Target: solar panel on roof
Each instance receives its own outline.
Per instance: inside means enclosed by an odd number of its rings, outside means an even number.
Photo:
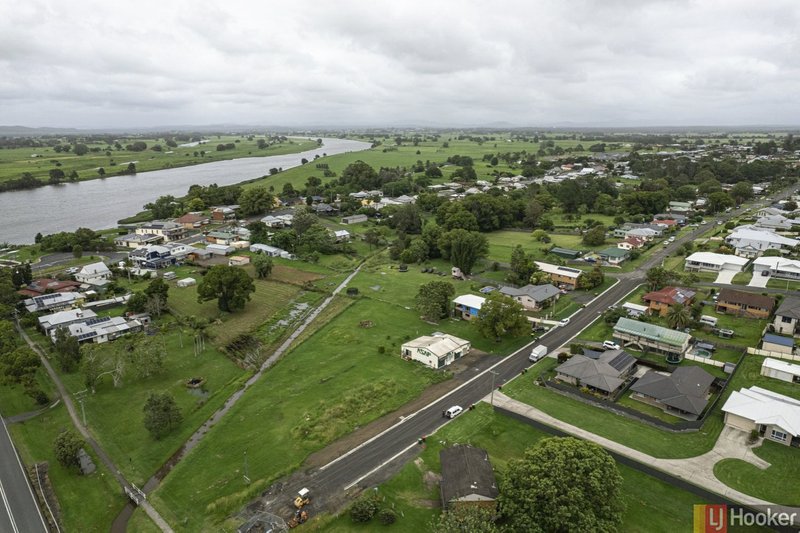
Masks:
[[[96,333],[94,332],[88,332],[90,333],[85,333],[80,335],[77,337],[78,341],[86,340],[87,339],[96,336]]]
[[[608,364],[616,370],[621,371],[626,366],[629,361],[631,356],[624,352],[622,352],[612,359]]]
[[[85,323],[85,325],[90,326],[111,320],[111,317],[97,317],[89,319]]]

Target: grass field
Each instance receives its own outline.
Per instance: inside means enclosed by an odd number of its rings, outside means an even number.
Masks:
[[[154,501],[171,522],[189,530],[210,529],[215,521],[245,502],[274,479],[297,468],[306,456],[341,436],[416,397],[428,385],[447,376],[402,360],[397,348],[409,331],[409,319],[418,320],[413,314],[385,303],[364,298],[355,302],[295,349],[261,378],[203,442],[178,465],[154,495]],[[248,488],[240,481],[244,451],[248,455],[249,475],[253,482]],[[364,321],[372,321],[371,327],[359,327]],[[385,346],[385,353],[379,353],[379,346]]]
[[[524,250],[528,253],[533,253],[537,259],[543,259],[546,254],[543,250],[553,245],[560,247],[584,251],[592,249],[581,243],[581,235],[548,234],[552,242],[546,244],[533,239],[530,232],[503,230],[485,234],[489,242],[488,261],[497,261],[503,263],[509,263],[511,258],[511,252],[516,245],[522,245]]]
[[[26,394],[22,385],[11,383],[0,383],[0,416],[7,418],[15,415],[40,409],[47,406],[37,405],[31,397]],[[36,380],[40,389],[46,393],[50,399],[50,403],[53,403],[55,389],[44,368],[38,368],[36,375]]]
[[[477,409],[466,413],[440,430],[428,443],[417,460],[404,466],[402,470],[390,480],[378,487],[378,494],[383,500],[383,506],[394,508],[400,515],[396,524],[390,526],[393,531],[412,532],[431,531],[431,521],[441,512],[438,485],[425,483],[424,475],[427,471],[440,473],[439,451],[448,443],[469,443],[487,450],[496,472],[503,472],[509,460],[520,457],[525,449],[549,435],[504,415],[493,413],[487,405],[481,403]],[[667,484],[631,468],[617,465],[623,477],[622,493],[627,507],[620,530],[635,532],[661,532],[688,531],[692,526],[693,504],[702,503],[695,495]],[[324,516],[309,523],[312,530],[340,533],[373,531],[381,527],[376,520],[367,524],[354,524],[345,511],[338,517]]]
[[[47,461],[49,465],[48,474],[60,506],[62,524],[65,531],[107,532],[114,518],[122,509],[126,500],[119,486],[88,446],[84,448],[92,456],[97,469],[91,476],[83,476],[60,465],[56,460],[52,444],[57,435],[64,429],[74,429],[63,404],[59,406],[23,423],[9,425],[9,430],[13,437],[24,463],[31,465],[35,462]]]
[[[765,440],[761,446],[753,450],[755,454],[772,465],[766,470],[762,470],[747,462],[736,459],[726,459],[716,464],[714,468],[714,475],[725,484],[737,490],[773,503],[795,506],[800,505],[800,485],[796,481],[800,475],[800,462],[797,457],[798,449]]]
[[[117,174],[126,169],[128,162],[134,162],[138,172],[178,167],[243,157],[268,156],[295,153],[316,148],[317,142],[307,139],[293,138],[283,143],[270,146],[264,149],[258,149],[256,143],[258,139],[248,140],[246,136],[211,136],[207,144],[194,147],[178,147],[171,149],[166,147],[164,139],[118,139],[123,147],[135,141],[145,141],[149,148],[141,152],[110,149],[110,155],[106,155],[108,146],[104,144],[87,144],[88,148],[101,148],[99,152],[90,152],[80,157],[71,152],[56,153],[53,148],[24,148],[0,150],[0,182],[19,178],[23,173],[28,172],[41,181],[48,182],[50,169],[59,168],[68,176],[73,170],[77,171],[80,180],[95,179],[100,178],[97,169],[103,167],[107,177]],[[234,143],[237,147],[233,150],[216,151],[216,145]],[[162,145],[164,151],[159,152],[149,149],[158,143]],[[35,153],[39,157],[31,157]],[[205,152],[202,156],[199,151]]]

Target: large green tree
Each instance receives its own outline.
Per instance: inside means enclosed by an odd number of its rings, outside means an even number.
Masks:
[[[692,320],[692,313],[690,309],[683,305],[676,303],[671,306],[667,311],[665,317],[668,327],[675,329],[682,329],[688,326]]]
[[[491,508],[468,505],[464,506],[457,506],[442,513],[437,519],[433,520],[430,524],[429,530],[438,533],[499,533],[500,529],[494,522],[495,518],[495,514]]]
[[[477,232],[472,232],[461,229],[454,229],[441,235],[438,245],[443,257],[450,260],[453,265],[457,267],[465,274],[470,274],[474,265],[480,258],[485,257],[488,252],[488,240],[484,235]]]
[[[602,225],[596,225],[584,233],[582,240],[583,243],[589,246],[597,246],[601,245],[605,243],[605,236],[606,228]]]
[[[524,313],[522,305],[513,299],[496,291],[489,294],[478,313],[476,324],[478,329],[485,337],[497,339],[507,335],[518,337],[530,332],[530,325]]]
[[[524,452],[523,458],[510,461],[506,475],[502,480],[499,501],[499,508],[509,530],[515,532],[552,532],[589,531],[602,533],[619,531],[625,507],[621,494],[622,478],[612,457],[604,450],[594,443],[569,437],[565,438],[545,438]]]
[[[274,200],[273,196],[266,187],[254,187],[243,190],[239,198],[240,212],[246,216],[250,216],[263,214],[273,207]]]
[[[267,256],[263,254],[257,254],[254,259],[253,262],[257,278],[260,279],[265,279],[269,277],[272,271],[274,265],[272,258]]]
[[[225,265],[216,265],[209,270],[200,282],[197,290],[199,303],[217,298],[219,309],[226,312],[232,312],[242,309],[246,302],[250,300],[251,293],[255,291],[255,286],[252,280],[245,270]]]
[[[509,283],[520,285],[524,285],[529,283],[532,276],[537,269],[533,255],[525,252],[521,245],[517,245],[512,250],[510,265],[510,271],[506,278]]]
[[[83,447],[84,442],[74,431],[66,430],[58,434],[53,443],[54,454],[58,462],[63,466],[69,468],[76,468],[80,466],[78,455],[79,450]]]
[[[64,327],[59,327],[56,331],[54,347],[56,358],[62,371],[67,372],[72,372],[76,370],[80,361],[80,348],[78,339],[70,334],[68,329]]]
[[[165,392],[163,393],[150,393],[143,408],[144,414],[144,423],[145,427],[156,440],[161,438],[182,422],[182,414],[173,397],[170,393]]]
[[[448,314],[452,297],[455,295],[455,289],[452,283],[445,281],[430,281],[420,286],[416,299],[416,307],[424,319],[435,322],[444,317]]]

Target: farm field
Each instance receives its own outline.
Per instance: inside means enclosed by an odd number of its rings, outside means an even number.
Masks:
[[[20,178],[23,173],[28,172],[41,181],[48,182],[50,169],[59,168],[68,176],[74,169],[78,174],[78,180],[99,179],[98,168],[103,168],[108,178],[126,169],[129,162],[134,162],[138,172],[178,167],[244,157],[253,157],[296,153],[317,147],[315,140],[292,138],[282,143],[259,149],[256,144],[257,137],[250,141],[247,136],[208,136],[208,143],[199,146],[168,148],[163,138],[123,138],[118,140],[123,149],[118,151],[112,146],[108,156],[106,143],[87,144],[88,149],[99,148],[100,152],[92,152],[79,156],[71,152],[56,153],[52,147],[0,149],[0,182]],[[144,141],[149,148],[140,152],[125,150],[125,146],[136,141]],[[216,151],[216,145],[234,143],[237,147],[232,150]],[[159,152],[149,149],[159,143],[164,149]]]

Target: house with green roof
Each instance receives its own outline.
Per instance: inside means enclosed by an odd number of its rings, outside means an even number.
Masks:
[[[617,265],[621,263],[630,257],[630,251],[616,247],[610,247],[605,249],[598,252],[598,254],[602,260],[611,265]]]
[[[614,338],[622,341],[623,346],[633,345],[644,351],[649,351],[666,354],[668,363],[677,363],[682,360],[683,354],[687,351],[692,336],[683,332],[627,318],[621,317],[614,327]]]

